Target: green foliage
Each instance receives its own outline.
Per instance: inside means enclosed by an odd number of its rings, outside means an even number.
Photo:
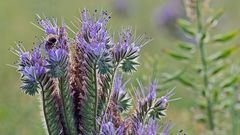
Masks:
[[[62,65],[63,71],[62,69],[63,74],[62,76],[58,78],[59,92],[61,97],[62,107],[63,108],[61,108],[63,112],[64,122],[66,125],[67,134],[72,135],[78,134],[77,133],[77,128],[76,130],[75,122],[73,114],[73,103],[72,105],[73,100],[70,92],[69,83],[69,79],[67,70],[68,64],[68,59],[67,57],[63,57],[61,61],[62,61]]]
[[[229,55],[230,57],[232,53],[237,50],[238,46],[234,46],[223,50],[211,55],[211,57],[210,55],[208,59],[213,62],[220,60],[222,60],[229,57]]]
[[[34,95],[37,93],[35,92],[39,92],[38,91],[39,86],[37,85],[39,85],[38,82],[33,83],[29,83],[29,80],[24,78],[23,76],[21,79],[22,83],[23,82],[25,83],[21,86],[21,90],[22,88],[24,92],[25,93],[29,95]]]
[[[84,130],[83,131],[84,134],[94,134],[94,129],[95,131],[97,127],[96,118],[97,120],[96,108],[98,104],[98,98],[97,87],[96,64],[97,60],[96,56],[88,54],[86,61],[87,64],[86,69],[86,78],[87,76],[86,84],[87,94],[85,102],[81,110],[81,113],[84,114],[82,121],[83,125],[82,126]]]
[[[202,11],[202,6],[203,2],[199,0],[195,1],[197,2],[193,2],[195,10],[196,19],[190,22],[186,20],[180,19],[178,22],[179,27],[180,27],[184,34],[190,37],[195,40],[195,44],[189,43],[181,43],[177,45],[176,49],[167,52],[167,54],[176,60],[180,61],[184,61],[184,67],[174,73],[170,74],[169,73],[165,74],[165,78],[164,82],[178,81],[180,83],[184,86],[192,89],[194,93],[197,93],[197,100],[202,101],[197,103],[199,108],[196,108],[200,114],[196,114],[197,119],[203,123],[207,125],[207,121],[209,123],[207,127],[213,132],[218,131],[225,123],[220,124],[218,122],[220,119],[229,121],[231,119],[229,117],[221,112],[221,110],[225,110],[227,112],[231,112],[230,105],[226,104],[229,98],[232,98],[231,94],[226,93],[233,93],[233,91],[229,89],[234,89],[238,85],[239,81],[239,74],[229,74],[233,65],[229,64],[229,62],[232,58],[234,52],[238,50],[238,45],[234,45],[218,46],[220,44],[225,44],[231,42],[236,36],[237,38],[239,32],[237,31],[228,32],[224,34],[211,35],[211,31],[216,25],[223,13],[222,10],[216,12],[208,17],[203,16]],[[229,128],[224,128],[225,133],[230,130]],[[209,50],[214,47],[213,52]],[[231,125],[234,127],[235,125]]]
[[[190,60],[190,56],[188,56],[185,54],[181,54],[178,52],[179,53],[175,52],[172,52],[171,51],[167,52],[168,55],[176,59],[177,60]]]
[[[210,15],[206,21],[208,25],[208,26],[215,27],[218,23],[220,19],[224,12],[223,10],[219,10],[212,15]]]
[[[193,44],[181,42],[181,43],[178,44],[178,47],[183,50],[188,51],[192,51],[194,49],[194,45]]]
[[[50,78],[50,77],[45,74],[41,76],[39,80],[41,85],[40,85],[42,90],[41,92],[41,96],[44,118],[46,125],[47,130],[49,134],[50,135],[57,135],[62,134],[63,130],[63,128],[61,125],[62,119],[60,107],[61,103],[60,102],[60,98],[57,92],[56,86],[56,82]]]
[[[229,41],[230,41],[235,38],[238,34],[240,32],[236,31],[232,31],[234,32],[230,32],[225,34],[217,35],[213,37],[213,41],[211,42],[218,42],[223,43]]]
[[[111,97],[107,96],[111,94],[112,80],[113,79],[112,76],[113,78],[112,74],[107,74],[102,77],[101,78],[101,82],[100,84],[102,89],[102,93],[99,98],[100,99],[99,102],[98,109],[98,113],[97,111],[98,116],[102,115],[103,109],[105,112],[107,108],[106,107],[108,100],[110,100],[110,98]]]
[[[118,110],[121,112],[127,111],[131,105],[130,106],[130,102],[131,98],[127,96],[127,93],[123,93],[125,94],[120,95],[120,97],[119,97],[117,102]]]
[[[192,27],[192,23],[188,21],[183,19],[179,19],[177,23],[180,28],[186,35],[191,36],[193,37],[195,34],[195,33]]]
[[[104,55],[100,57],[97,63],[97,67],[98,71],[100,74],[105,74],[113,72],[111,71],[112,69],[113,68],[111,59],[109,54],[108,53],[104,53],[101,55]]]
[[[140,64],[139,63],[135,61],[130,58],[126,58],[125,61],[124,59],[120,67],[123,71],[123,72],[127,72],[128,73],[129,72],[136,71],[136,66]]]

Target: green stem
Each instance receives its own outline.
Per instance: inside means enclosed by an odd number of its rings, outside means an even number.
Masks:
[[[98,128],[97,123],[97,119],[98,105],[98,89],[97,84],[98,86],[97,77],[97,73],[96,64],[94,67],[94,76],[95,90],[95,102],[94,115],[95,115],[94,122],[94,129],[96,133],[97,131],[97,126]]]
[[[46,107],[45,106],[45,102],[44,95],[45,97],[44,89],[41,83],[40,82],[41,91],[41,95],[42,105],[43,113],[46,124],[48,134],[51,135],[52,133],[50,131],[50,127],[49,122],[47,118]]]
[[[214,123],[214,119],[212,109],[212,103],[210,95],[211,94],[206,94],[207,91],[209,93],[208,84],[209,86],[208,76],[207,74],[208,68],[204,46],[204,37],[205,33],[203,29],[202,20],[200,9],[200,0],[197,0],[196,3],[196,8],[197,22],[197,26],[198,32],[200,35],[200,37],[197,37],[198,43],[197,41],[200,50],[201,64],[202,62],[203,72],[204,91],[202,92],[206,93],[203,95],[206,97],[207,103],[207,112],[208,118],[210,129],[210,130],[214,131],[214,127],[215,127]]]
[[[101,120],[101,126],[105,117],[110,104],[110,100],[112,96],[112,94],[113,84],[116,73],[117,70],[120,62],[119,62],[114,69],[112,73],[112,80],[110,86],[111,87],[109,97],[108,95],[106,107],[104,111],[103,116]],[[102,130],[102,128],[99,129]]]
[[[59,86],[60,94],[62,102],[63,115],[65,120],[66,127],[67,133],[71,134],[69,133],[71,133],[70,130],[71,129],[69,121],[66,113],[67,113],[66,103],[64,95],[64,90],[63,92],[64,88],[64,85],[63,87],[64,83],[64,80],[61,76],[59,79]]]
[[[239,118],[237,110],[235,109],[236,101],[237,103],[236,98],[238,98],[234,95],[238,95],[237,94],[236,90],[237,92],[236,88],[233,96],[232,107],[231,106],[232,119],[232,135],[237,135],[238,133]]]

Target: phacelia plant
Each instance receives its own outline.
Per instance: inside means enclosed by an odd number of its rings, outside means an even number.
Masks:
[[[133,95],[126,90],[126,82],[123,82],[120,73],[130,73],[134,71],[139,64],[137,61],[141,47],[150,41],[143,35],[136,37],[132,34],[131,28],[126,28],[121,31],[116,42],[110,35],[107,26],[110,16],[105,12],[101,12],[99,16],[96,10],[92,16],[87,10],[82,10],[81,17],[79,26],[74,38],[69,38],[66,31],[66,25],[62,22],[61,26],[58,26],[57,21],[46,18],[42,19],[38,17],[39,28],[43,30],[46,34],[46,38],[35,45],[32,51],[26,51],[20,43],[14,51],[19,57],[18,66],[18,71],[21,75],[22,86],[21,87],[24,93],[33,96],[37,94],[41,96],[43,115],[48,135],[77,135],[81,134],[88,135],[96,134],[103,135],[123,135],[127,134],[138,135],[150,135],[160,134],[165,135],[169,133],[170,125],[164,127],[162,133],[160,130],[161,125],[159,122],[160,117],[165,115],[164,111],[167,109],[169,99],[173,94],[170,92],[160,98],[156,98],[157,81],[151,82],[146,89],[140,82],[138,88],[133,87]]]
[[[180,19],[178,22],[179,26],[186,35],[195,40],[195,43],[183,42],[179,43],[175,49],[166,52],[173,58],[179,61],[183,62],[184,68],[183,68],[172,74],[165,74],[165,82],[176,81],[194,90],[194,95],[197,95],[194,102],[199,106],[194,111],[194,115],[198,121],[204,123],[210,132],[204,132],[204,134],[210,133],[213,134],[228,134],[231,130],[233,135],[237,135],[239,124],[236,120],[240,117],[236,115],[239,110],[236,106],[236,98],[239,81],[239,73],[231,69],[235,66],[230,56],[240,47],[236,44],[228,45],[224,45],[229,43],[237,36],[239,32],[235,30],[231,32],[227,32],[222,34],[214,34],[213,31],[222,15],[222,10],[214,11],[209,8],[209,0],[186,0],[186,11],[189,19]],[[211,13],[214,15],[206,15]],[[232,118],[228,117],[232,114]]]

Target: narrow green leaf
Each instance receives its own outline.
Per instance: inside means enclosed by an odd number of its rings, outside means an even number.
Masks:
[[[172,74],[164,74],[164,77],[167,78],[163,81],[166,83],[174,80],[177,80],[183,73],[184,75],[185,69],[181,70],[180,70]]]
[[[219,65],[221,66],[217,66],[211,69],[210,70],[210,75],[213,76],[217,74],[226,68],[226,65]]]
[[[173,58],[177,60],[190,60],[191,59],[190,56],[189,56],[175,52],[171,51],[167,51],[166,53]]]
[[[224,80],[221,84],[221,88],[225,88],[233,86],[237,81],[238,83],[239,77],[237,76],[232,76]]]
[[[195,86],[192,80],[185,76],[180,76],[178,79],[179,82],[184,85],[192,88],[195,88]]]
[[[239,33],[238,31],[234,31],[224,34],[217,35],[214,37],[213,38],[213,42],[221,42],[221,43],[229,41],[236,37]]]
[[[188,35],[193,37],[195,34],[194,30],[190,27],[192,26],[191,22],[187,22],[189,21],[183,19],[179,19],[177,22],[178,25],[183,32]]]
[[[223,14],[224,12],[224,10],[221,10],[217,11],[214,15],[210,16],[207,20],[207,24],[212,26],[212,27],[216,26],[216,25]]]
[[[194,45],[192,44],[182,42],[177,45],[180,49],[188,51],[191,51],[194,47]]]
[[[229,48],[217,53],[210,56],[209,59],[211,61],[215,61],[223,59],[229,57],[233,52],[237,50],[238,47],[236,46],[232,46],[234,47]]]

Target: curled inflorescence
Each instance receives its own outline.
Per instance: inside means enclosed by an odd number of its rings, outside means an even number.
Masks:
[[[125,28],[120,32],[117,42],[111,37],[107,28],[107,24],[110,18],[108,12],[101,12],[99,15],[96,10],[92,16],[86,9],[81,12],[80,26],[73,39],[67,35],[65,22],[62,22],[60,27],[55,19],[51,20],[47,18],[38,18],[37,21],[41,29],[45,31],[46,37],[43,41],[35,45],[32,51],[26,51],[20,44],[14,52],[19,56],[18,67],[18,71],[21,75],[22,87],[23,92],[29,95],[34,95],[39,92],[41,96],[44,118],[48,134],[53,135],[72,135],[85,134],[117,135],[132,134],[138,135],[157,134],[159,131],[159,119],[166,114],[164,112],[167,108],[169,99],[172,94],[170,93],[158,99],[156,97],[157,82],[150,83],[148,88],[144,88],[139,82],[139,88],[134,88],[135,98],[131,97],[126,89],[127,83],[122,82],[122,77],[118,72],[127,73],[134,72],[139,64],[137,60],[141,49],[149,40],[143,35],[136,37],[130,28]],[[131,106],[131,102],[136,99],[135,106]],[[168,127],[162,132],[169,133]]]

